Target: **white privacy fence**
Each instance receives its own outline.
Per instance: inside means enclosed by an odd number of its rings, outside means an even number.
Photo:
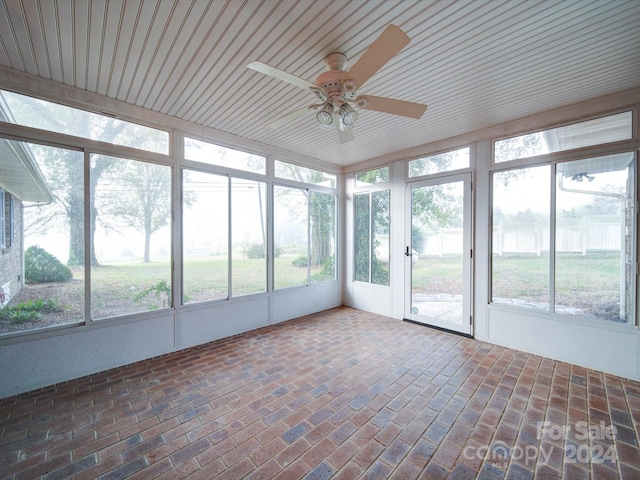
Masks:
[[[621,251],[623,243],[624,226],[619,215],[601,215],[597,216],[584,216],[573,219],[563,219],[556,227],[555,252],[581,253],[585,254],[589,250],[610,251]],[[493,253],[500,255],[504,253],[528,253],[539,254],[550,250],[549,240],[550,236],[548,226],[536,225],[517,225],[498,222],[493,229]]]
[[[609,251],[621,251],[623,243],[624,229],[620,215],[599,215],[597,216],[585,216],[573,219],[564,219],[556,228],[556,252],[585,253],[590,250]],[[550,234],[548,225],[532,224],[520,224],[497,222],[493,227],[492,245],[494,254],[539,254],[550,251],[549,239]],[[438,232],[425,234],[423,245],[418,254],[426,256],[430,255],[441,256],[461,253],[463,240],[462,229],[458,228],[442,229]]]

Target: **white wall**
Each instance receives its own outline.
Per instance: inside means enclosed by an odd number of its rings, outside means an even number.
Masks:
[[[175,350],[174,335],[174,316],[169,312],[131,322],[105,323],[89,326],[71,327],[60,331],[60,335],[50,336],[39,334],[22,337],[22,342],[9,344],[0,346],[0,398],[105,370],[169,352]]]
[[[640,336],[636,327],[614,325],[596,320],[576,319],[560,319],[554,316],[530,311],[515,311],[496,305],[489,305],[487,309],[486,327],[487,335],[483,339],[489,342],[570,363],[640,381],[640,371],[639,367],[640,355],[639,342]]]
[[[342,304],[340,285],[337,281],[324,283],[317,286],[247,297],[232,301],[180,307],[178,311],[170,310],[134,317],[123,321],[112,320],[63,329],[54,334],[42,332],[22,336],[20,341],[0,346],[0,398],[20,393],[113,368],[196,345],[201,344],[338,306]]]

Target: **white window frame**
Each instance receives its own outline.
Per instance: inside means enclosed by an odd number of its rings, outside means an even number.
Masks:
[[[497,141],[513,138],[559,128],[565,125],[574,125],[582,122],[572,122],[533,131],[526,131],[507,137],[493,138],[491,144],[491,163],[489,167],[489,174],[502,171],[513,170],[543,165],[550,165],[551,169],[550,178],[552,189],[550,204],[551,220],[550,224],[551,248],[555,250],[554,240],[556,231],[555,218],[556,205],[555,190],[556,166],[561,163],[623,153],[635,152],[635,185],[638,185],[639,177],[640,159],[638,153],[636,132],[637,128],[636,122],[637,114],[635,109],[626,108],[622,110],[591,117],[585,120],[595,119],[632,111],[632,136],[627,140],[618,141],[573,149],[562,150],[533,156],[527,156],[516,159],[495,162],[495,146]],[[510,309],[550,315],[559,320],[578,321],[584,323],[591,323],[595,326],[600,326],[608,324],[606,320],[589,317],[581,318],[555,312],[555,263],[551,258],[549,311],[540,311],[518,306],[506,306],[492,302],[493,279],[492,274],[493,268],[491,264],[493,255],[492,239],[493,235],[493,228],[491,220],[488,226],[489,244],[488,267],[488,304]],[[634,257],[631,262],[637,266],[640,256],[638,245],[638,211],[635,215],[634,234],[632,250]],[[623,326],[636,328],[639,323],[639,311],[637,301],[633,306],[632,311]],[[635,271],[630,288],[637,293],[638,284],[637,279],[639,272]],[[635,205],[637,210],[640,201],[640,191],[635,191]],[[490,209],[493,209],[493,188],[490,181]],[[553,257],[555,251],[551,251],[549,256]]]

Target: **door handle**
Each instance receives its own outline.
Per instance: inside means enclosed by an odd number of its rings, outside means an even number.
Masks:
[[[405,256],[412,256],[412,254],[410,250],[410,247],[408,246],[406,247]]]

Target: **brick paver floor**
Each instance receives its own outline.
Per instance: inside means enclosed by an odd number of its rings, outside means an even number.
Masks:
[[[552,478],[581,479],[640,478],[638,430],[640,423],[640,383],[350,308],[342,307],[24,394],[0,400],[0,479],[120,479],[243,479],[329,479],[384,478],[405,479],[502,479]]]

